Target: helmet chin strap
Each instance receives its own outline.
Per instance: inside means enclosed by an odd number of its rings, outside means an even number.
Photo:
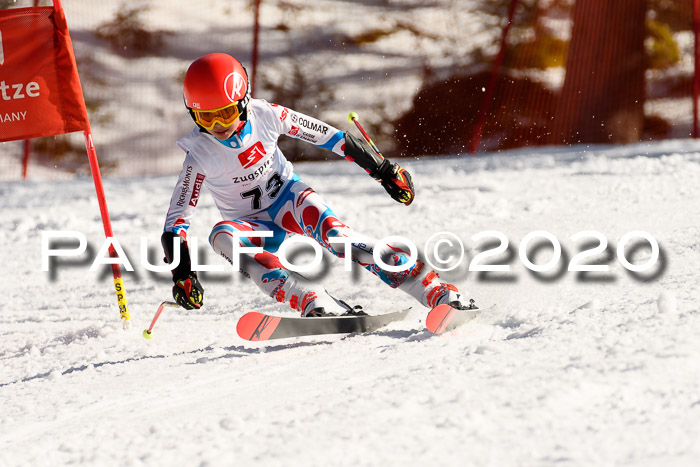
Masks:
[[[237,128],[234,132],[234,135],[236,135],[240,133],[244,127],[247,122],[248,121],[240,121],[240,122]]]

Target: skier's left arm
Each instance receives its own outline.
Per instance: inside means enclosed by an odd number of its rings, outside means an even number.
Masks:
[[[270,104],[277,117],[275,121],[278,126],[279,133],[305,141],[333,152],[363,168],[369,175],[380,183],[393,199],[406,205],[410,205],[414,198],[414,189],[411,175],[408,171],[397,164],[377,153],[365,143],[348,132],[343,132],[326,123],[314,118],[281,106]]]

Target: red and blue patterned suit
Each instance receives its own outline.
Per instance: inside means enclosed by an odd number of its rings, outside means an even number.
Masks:
[[[284,134],[324,148],[344,157],[345,136],[343,132],[323,122],[298,112],[257,99],[252,99],[248,108],[248,120],[242,130],[226,141],[220,141],[197,128],[176,143],[187,153],[182,170],[173,192],[164,230],[185,237],[204,186],[210,192],[224,220],[215,225],[209,237],[210,245],[222,256],[231,262],[234,231],[270,231],[270,237],[241,237],[241,245],[263,247],[263,252],[250,255],[241,262],[242,270],[268,295],[303,313],[320,306],[329,312],[341,312],[345,309],[320,285],[307,282],[300,276],[285,269],[275,254],[286,237],[297,234],[310,237],[335,255],[342,257],[346,254],[342,244],[331,244],[328,238],[337,237],[362,238],[352,242],[352,260],[360,264],[390,286],[406,291],[426,306],[433,307],[437,291],[445,288],[437,275],[419,262],[404,271],[391,273],[377,266],[372,253],[377,241],[354,231],[340,221],[323,199],[294,173],[292,165],[284,156],[277,144],[278,137]],[[389,245],[379,254],[386,264],[393,265],[405,264],[410,257],[401,247]]]

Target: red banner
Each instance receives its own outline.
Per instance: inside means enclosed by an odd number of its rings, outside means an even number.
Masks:
[[[0,142],[48,136],[89,129],[88,119],[66,20],[62,9],[51,7],[38,7],[0,10]]]

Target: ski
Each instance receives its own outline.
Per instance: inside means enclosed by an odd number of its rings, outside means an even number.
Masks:
[[[482,310],[472,305],[468,308],[462,310],[454,308],[447,304],[437,306],[430,311],[426,319],[426,327],[432,334],[440,334],[452,330],[458,326],[471,320]]]
[[[385,326],[394,321],[401,320],[407,316],[411,308],[402,311],[378,315],[356,316],[345,316],[309,318],[299,317],[284,317],[274,316],[258,312],[248,312],[237,322],[237,333],[241,338],[251,341],[263,341],[286,338],[330,334],[344,334],[356,332],[370,332]]]

